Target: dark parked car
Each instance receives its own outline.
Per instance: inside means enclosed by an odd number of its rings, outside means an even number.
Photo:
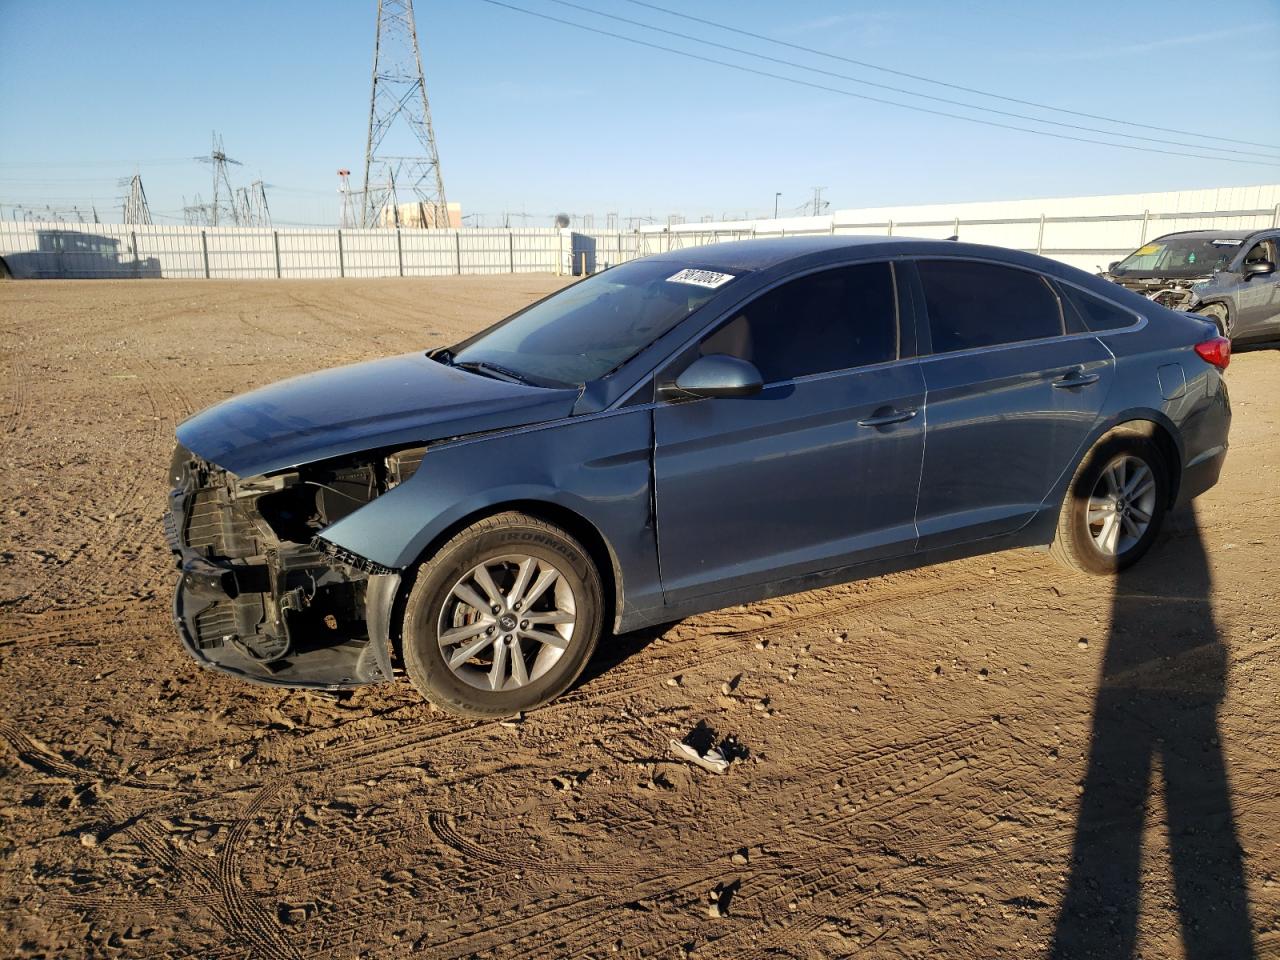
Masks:
[[[445,709],[472,716],[506,715],[544,703],[574,682],[601,637],[715,608],[968,555],[1023,546],[1048,547],[1079,571],[1106,575],[1139,559],[1155,537],[1165,511],[1214,485],[1226,454],[1230,411],[1224,377],[1230,346],[1203,319],[1167,309],[1096,277],[1029,254],[945,241],[833,237],[722,244],[636,260],[576,283],[459,344],[299,377],[220,403],[179,425],[166,531],[181,568],[174,613],[183,644],[202,664],[269,684],[334,688],[391,679],[397,657],[422,693]]]
[[[1254,231],[1199,230],[1174,233],[1157,238],[1109,267],[1105,277],[1168,307],[1196,312],[1213,321],[1220,333],[1238,343],[1280,339],[1280,275],[1277,270],[1280,228]]]

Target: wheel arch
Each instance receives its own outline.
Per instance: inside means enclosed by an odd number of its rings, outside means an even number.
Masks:
[[[1105,438],[1117,433],[1126,433],[1139,435],[1151,440],[1159,449],[1169,471],[1169,494],[1167,506],[1171,508],[1176,502],[1182,477],[1182,453],[1170,426],[1151,416],[1135,415],[1115,423],[1100,435],[1089,448],[1089,452]]]
[[[520,512],[559,526],[582,544],[599,572],[603,586],[606,608],[603,612],[602,621],[616,631],[624,600],[624,587],[622,570],[615,550],[595,524],[569,507],[545,500],[523,498],[503,500],[477,508],[453,521],[429,541],[406,570],[400,582],[392,607],[390,627],[390,637],[394,654],[403,661],[402,621],[406,602],[416,580],[416,573],[442,546],[463,529],[485,518],[508,512]]]

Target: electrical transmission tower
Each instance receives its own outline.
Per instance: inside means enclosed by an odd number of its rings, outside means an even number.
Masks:
[[[234,223],[239,226],[252,226],[248,188],[244,187],[235,188],[233,204]]]
[[[351,229],[357,227],[356,216],[353,206],[353,199],[349,181],[350,171],[345,168],[338,170],[339,186],[338,191],[341,198],[340,218],[339,225],[341,229]]]
[[[241,165],[239,161],[229,158],[224,151],[221,136],[214,131],[212,138],[212,146],[210,155],[194,158],[199,161],[208,163],[212,166],[213,198],[209,208],[209,220],[212,226],[240,224],[235,205],[235,195],[231,187],[227,171],[227,164]]]
[[[825,187],[813,186],[814,194],[812,216],[819,216],[825,208],[829,206],[829,203],[821,199],[821,194]]]
[[[250,222],[252,226],[271,227],[271,217],[265,193],[265,183],[261,180],[255,180],[250,184],[249,207]]]
[[[123,209],[123,223],[128,224],[137,224],[148,225],[152,224],[152,220],[147,199],[143,187],[140,174],[135,174],[127,183],[129,191],[124,200]],[[122,180],[121,185],[126,185]]]
[[[421,206],[422,226],[449,226],[448,210],[426,89],[412,0],[378,0],[378,5],[371,98],[364,177],[362,222],[365,227],[379,226],[384,220],[395,226],[399,223],[397,189],[408,191]],[[410,133],[408,154],[393,155],[390,143],[384,152],[384,141],[398,119],[403,119]]]
[[[196,193],[193,204],[187,204],[183,197],[183,208],[184,224],[188,226],[202,226],[209,223],[209,206],[203,203],[200,195]]]

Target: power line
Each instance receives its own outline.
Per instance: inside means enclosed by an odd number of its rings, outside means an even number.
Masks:
[[[683,11],[678,11],[641,0],[625,0],[627,2],[686,20],[690,20],[762,41],[776,44],[830,59],[918,81],[1008,102],[1085,118],[1146,129],[1269,149],[1280,149],[1280,146],[1199,133],[1083,112],[990,92],[928,77],[773,38],[712,20],[698,17]]]
[[[519,7],[499,0],[482,0],[488,4],[589,32],[698,61],[814,89],[927,114],[1062,140],[1098,145],[1133,151],[1255,166],[1260,165],[1272,166],[1262,161],[1189,153],[1068,135],[952,113],[921,106],[858,93],[798,78],[775,73],[674,48]]]
[[[914,91],[908,89],[835,72],[790,60],[759,53],[608,13],[568,0],[551,0],[560,5],[669,36],[829,77],[926,100],[1056,127],[1194,149],[1206,149],[1245,156],[1262,157],[1280,164],[1280,156],[1252,151],[1172,140],[1107,130],[1075,123],[1053,120]]]

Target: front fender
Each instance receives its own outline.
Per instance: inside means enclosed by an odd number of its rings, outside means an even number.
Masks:
[[[651,510],[652,411],[640,408],[559,421],[551,424],[452,442],[429,448],[420,467],[411,478],[321,532],[323,539],[385,567],[400,571],[419,562],[442,537],[464,519],[494,511],[514,502],[546,503],[573,513],[592,525],[606,543],[626,581],[625,607],[641,608],[661,603],[656,540]]]

